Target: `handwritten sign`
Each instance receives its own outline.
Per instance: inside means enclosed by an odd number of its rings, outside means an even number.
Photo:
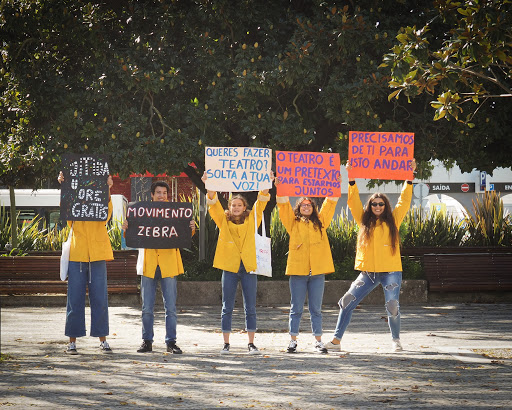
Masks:
[[[106,155],[99,155],[93,156],[89,155],[69,154],[62,157],[64,180],[61,185],[61,195],[60,214],[62,220],[79,221],[106,221],[108,216],[109,188],[107,182],[109,174],[109,167]]]
[[[341,192],[339,179],[340,171],[340,159],[339,154],[335,153],[299,152],[276,151],[276,175],[279,179],[279,183],[277,186],[277,195],[282,196],[300,196],[323,197],[337,197],[341,196]]]
[[[143,201],[129,204],[127,211],[128,228],[125,235],[127,247],[135,248],[158,249],[189,248],[191,244],[191,235],[190,222],[193,218],[193,208],[191,203],[185,202],[159,202]]]
[[[414,156],[414,133],[374,132],[368,132],[350,131],[349,136],[349,157],[352,167],[348,174],[350,178],[363,178],[389,180],[413,180],[413,172],[411,166],[411,161]]]
[[[248,147],[206,147],[205,152],[205,166],[208,177],[205,184],[208,190],[226,192],[258,191],[271,188],[270,172],[272,164],[272,151],[266,148]]]

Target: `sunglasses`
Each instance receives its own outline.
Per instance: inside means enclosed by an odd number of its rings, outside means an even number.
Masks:
[[[385,204],[384,202],[372,202],[371,205],[372,207],[376,207],[378,206],[382,207],[386,205]]]

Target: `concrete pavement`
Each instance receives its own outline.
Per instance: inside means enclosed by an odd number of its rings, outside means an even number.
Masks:
[[[312,353],[313,344],[307,308],[303,317],[297,355],[284,353],[289,340],[287,332],[288,306],[258,308],[258,331],[255,342],[262,352],[262,356],[250,356],[246,353],[248,336],[240,330],[243,325],[243,310],[237,307],[233,322],[235,331],[231,338],[232,355],[221,357],[220,307],[185,307],[178,314],[178,344],[184,351],[183,356],[165,353],[163,313],[159,307],[155,320],[155,352],[147,354],[135,353],[141,341],[140,307],[110,307],[110,343],[115,353],[111,355],[99,355],[97,338],[78,338],[79,356],[64,355],[67,341],[64,335],[65,307],[3,307],[1,313],[1,348],[3,360],[0,365],[0,406],[19,408],[175,408],[198,409],[208,408],[327,409],[374,409],[383,407],[406,409],[419,408],[452,409],[512,408],[512,360],[502,358],[512,353],[512,304],[445,304],[418,306],[402,306],[402,341],[405,351],[397,353],[390,352],[390,337],[383,307],[365,305],[356,310],[342,343],[346,352],[330,352],[327,356]],[[335,326],[338,310],[335,305],[324,306],[324,341],[328,341]]]

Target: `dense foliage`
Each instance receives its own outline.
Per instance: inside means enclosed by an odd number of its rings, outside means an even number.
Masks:
[[[132,172],[177,173],[184,169],[200,187],[205,146],[266,146],[275,149],[340,152],[343,161],[347,156],[347,135],[350,130],[411,131],[416,133],[415,157],[428,173],[427,161],[433,158],[459,162],[464,167],[487,169],[488,158],[479,152],[493,149],[490,142],[484,145],[468,130],[455,123],[439,124],[431,120],[429,98],[420,95],[411,105],[396,99],[388,101],[390,67],[379,69],[383,55],[389,52],[401,27],[413,25],[422,26],[435,10],[427,1],[365,0],[361,2],[281,0],[233,2],[229,0],[139,1],[10,0],[1,3],[0,18],[2,57],[0,64],[0,107],[4,120],[0,125],[2,152],[8,148],[13,154],[1,158],[0,180],[18,173],[34,176],[15,185],[36,184],[36,176],[54,176],[59,164],[59,156],[66,152],[109,153],[113,171],[125,176]],[[508,165],[510,159],[497,155],[493,165]],[[492,118],[504,117],[502,106],[495,106]],[[494,130],[498,143],[501,134],[498,124]],[[198,166],[198,172],[188,166],[192,161]]]
[[[425,12],[422,24],[410,23],[399,32],[395,46],[384,57],[383,67],[391,68],[392,79],[389,84],[395,90],[389,96],[412,102],[429,100],[434,120],[446,119],[461,122],[461,128],[442,121],[453,130],[443,138],[443,147],[432,147],[433,157],[444,160],[454,158],[463,171],[470,171],[474,168],[490,172],[499,165],[510,166],[510,153],[502,148],[508,145],[510,128],[512,124],[512,2],[508,0],[435,0],[432,9]]]

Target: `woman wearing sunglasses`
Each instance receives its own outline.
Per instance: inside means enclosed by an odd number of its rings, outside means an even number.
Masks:
[[[330,350],[341,350],[341,339],[351,319],[353,311],[362,300],[374,289],[380,284],[384,291],[385,303],[388,319],[388,323],[392,337],[392,350],[397,351],[403,350],[400,341],[400,320],[399,299],[402,277],[402,268],[400,251],[399,230],[400,225],[409,209],[412,196],[412,181],[406,181],[397,204],[392,210],[388,198],[383,193],[373,193],[363,207],[355,180],[349,178],[348,204],[354,219],[359,227],[359,231],[355,263],[355,270],[361,271],[359,275],[351,285],[348,291],[339,301],[340,310],[333,340],[325,345]],[[414,158],[411,164],[413,171],[417,168]],[[349,161],[346,167],[349,171],[351,166]]]

